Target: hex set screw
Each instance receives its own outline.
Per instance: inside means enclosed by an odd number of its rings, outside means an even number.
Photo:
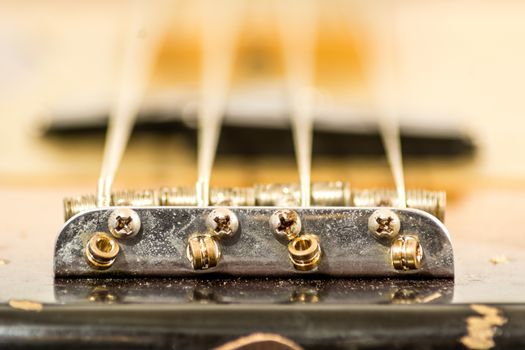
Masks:
[[[310,271],[316,269],[320,261],[321,255],[321,248],[318,236],[311,234],[303,234],[290,241],[287,246],[289,254],[289,257],[295,269],[301,271]]]
[[[216,267],[221,257],[221,252],[219,244],[215,238],[207,234],[202,235],[194,235],[189,238],[186,252],[188,260],[189,260],[194,270],[205,270],[211,268]]]
[[[235,213],[231,210],[227,208],[221,207],[212,210],[207,216],[205,221],[208,232],[201,234],[192,235],[188,240],[187,249],[187,258],[190,262],[194,270],[205,270],[211,268],[216,267],[220,260],[221,256],[221,248],[219,242],[224,239],[231,239],[238,232],[239,226],[239,222]]]
[[[102,270],[110,268],[114,262],[120,250],[118,242],[114,238],[107,234],[102,232],[97,232],[88,241],[85,251],[85,255],[88,262],[93,268]]]
[[[289,258],[296,270],[301,271],[311,271],[316,269],[320,262],[322,252],[319,237],[312,234],[301,234],[302,226],[301,219],[296,211],[289,209],[281,209],[273,213],[269,220],[270,229],[279,242],[287,241],[287,246]]]
[[[398,238],[393,242],[390,250],[391,254],[391,259],[393,267],[397,270],[407,271],[408,270],[415,270],[421,268],[422,261],[424,256],[423,250],[418,238],[414,236],[409,235],[405,236],[402,236]]]

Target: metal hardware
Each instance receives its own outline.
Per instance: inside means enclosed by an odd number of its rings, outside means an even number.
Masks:
[[[288,241],[293,239],[297,237],[300,233],[302,228],[302,224],[299,215],[293,210],[287,209],[283,209],[277,211],[272,214],[269,221],[270,227],[275,236],[281,241]]]
[[[110,232],[114,237],[119,238],[129,238],[137,235],[140,230],[141,226],[141,222],[140,218],[137,213],[133,210],[128,208],[116,208],[111,214],[108,219],[108,228]]]
[[[423,249],[420,243],[418,238],[414,236],[401,236],[395,240],[392,244],[391,249],[391,259],[393,267],[397,270],[415,270],[421,268],[421,264],[423,259]]]
[[[210,231],[204,220],[213,208],[183,207],[133,207],[141,219],[142,233],[140,238],[125,246],[125,259],[117,259],[109,270],[95,270],[85,263],[85,245],[91,236],[90,232],[107,232],[107,221],[114,208],[100,208],[79,214],[65,224],[56,240],[54,269],[56,277],[145,276],[199,276],[186,259],[186,246],[190,237],[197,233],[205,234]],[[398,277],[400,272],[392,267],[391,246],[377,241],[368,230],[368,219],[377,208],[351,208],[341,207],[319,208],[314,207],[306,208],[292,208],[301,219],[303,230],[308,233],[316,233],[322,245],[322,257],[315,273],[335,277]],[[221,242],[221,262],[213,268],[213,273],[240,276],[290,277],[302,272],[295,269],[290,262],[289,251],[270,233],[268,221],[277,209],[266,207],[236,207],[235,211],[242,231],[234,240]],[[451,242],[446,228],[437,218],[419,210],[390,208],[403,223],[398,237],[404,237],[415,233],[425,254],[418,269],[403,272],[422,277],[454,277],[454,262]]]
[[[381,208],[372,213],[368,221],[368,229],[376,238],[381,239],[391,239],[395,237],[399,233],[400,229],[400,221],[398,216],[391,210],[385,208]]]
[[[157,196],[157,191],[153,190],[127,190],[125,191],[121,191],[115,192],[111,194],[111,204],[114,206],[155,206],[159,204]]]
[[[299,206],[301,201],[300,188],[299,184],[277,184],[259,184],[255,185],[255,205],[260,206],[285,206],[290,207],[295,206]]]
[[[314,269],[318,266],[321,256],[321,248],[318,236],[310,234],[304,234],[295,238],[289,242],[288,247],[289,256],[295,268],[300,271],[309,271]]]
[[[313,182],[311,185],[311,202],[313,206],[350,206],[351,195],[350,186],[348,183],[341,181],[334,181],[332,182]]]
[[[196,206],[196,196],[194,187],[164,187],[159,190],[159,205],[164,206]]]
[[[289,184],[259,184],[255,186],[255,205],[262,206],[299,206],[301,202],[301,193],[299,184],[291,183]],[[311,185],[311,197],[310,201],[312,206],[349,206],[351,196],[350,187],[347,183],[340,181],[332,182],[313,182]]]
[[[292,207],[301,205],[301,193],[299,184],[261,184],[251,187],[215,188],[210,189],[209,204],[213,206],[265,206]],[[311,206],[318,207],[331,207],[335,206],[350,207],[401,207],[398,202],[396,190],[386,189],[364,189],[350,191],[350,184],[340,181],[333,182],[313,182],[311,186]],[[164,187],[158,190],[126,191],[112,193],[110,206],[197,206],[196,189],[193,187]],[[423,210],[435,216],[442,221],[444,220],[446,200],[445,192],[420,190],[407,190],[406,195],[406,207]],[[96,196],[89,195],[64,199],[64,208],[66,220],[80,212],[86,211],[97,207]]]
[[[210,205],[217,206],[251,206],[255,205],[255,192],[253,188],[249,187],[234,187],[230,188],[212,188],[210,191]]]
[[[97,199],[95,195],[84,195],[80,196],[65,198],[63,202],[64,208],[64,217],[66,221],[75,215],[81,212],[96,208],[97,204]]]
[[[439,220],[444,221],[446,201],[446,193],[442,191],[430,191],[417,189],[415,190],[407,190],[406,195],[406,207],[425,211],[438,218]],[[398,200],[396,191],[389,189],[362,189],[352,191],[350,206],[361,207],[400,207]]]
[[[214,238],[209,235],[194,235],[188,239],[186,254],[187,258],[190,262],[194,270],[205,270],[216,266],[221,257],[221,251],[218,242]]]
[[[211,211],[208,215],[206,219],[206,224],[210,231],[211,235],[216,236],[220,239],[223,238],[230,238],[235,235],[239,227],[239,222],[237,216],[230,209],[224,208],[218,208]]]
[[[105,233],[97,232],[90,238],[86,246],[85,251],[85,255],[87,259],[91,266],[97,269],[107,269],[112,266],[119,252],[119,246],[117,241],[113,238]]]

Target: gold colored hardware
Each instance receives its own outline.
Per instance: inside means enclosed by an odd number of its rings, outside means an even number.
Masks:
[[[424,253],[421,245],[418,238],[414,236],[401,236],[394,241],[391,246],[391,259],[393,267],[397,270],[411,270],[420,269]]]
[[[214,238],[209,235],[196,235],[189,238],[187,248],[187,257],[194,270],[205,270],[217,266],[221,256],[220,246]]]
[[[112,266],[119,252],[119,245],[117,241],[112,237],[104,233],[98,232],[92,236],[88,242],[85,250],[85,254],[88,261],[92,267],[99,269],[107,269]]]
[[[310,234],[304,234],[295,238],[288,243],[288,247],[289,257],[296,269],[302,271],[309,271],[315,269],[319,264],[321,256],[321,248],[318,236]]]

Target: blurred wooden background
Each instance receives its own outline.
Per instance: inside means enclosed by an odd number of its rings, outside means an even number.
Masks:
[[[473,136],[480,151],[473,161],[426,160],[406,163],[407,187],[445,188],[452,192],[474,187],[520,187],[524,184],[525,162],[521,161],[525,143],[521,130],[525,108],[522,97],[525,78],[525,3],[518,1],[424,1],[396,2],[395,36],[399,77],[398,96],[402,113],[422,116],[421,122],[439,127],[442,118],[452,120]],[[121,1],[74,3],[66,1],[3,1],[0,6],[0,108],[2,124],[0,131],[0,187],[45,187],[94,189],[101,161],[103,139],[99,137],[65,141],[49,140],[41,137],[37,131],[58,104],[80,93],[105,96],[113,94],[129,6]],[[320,27],[317,52],[317,84],[334,98],[344,100],[365,111],[369,104],[363,68],[373,57],[369,46],[375,32],[388,15],[382,2],[336,1],[320,2]],[[144,136],[132,138],[116,181],[115,187],[144,187],[160,185],[192,184],[196,178],[195,153],[176,138]],[[151,87],[152,92],[176,81],[175,88],[191,88],[198,84],[198,53],[192,19],[195,14],[190,2],[180,1],[173,4],[173,24],[159,55]],[[296,181],[297,175],[293,157],[250,160],[234,157],[218,157],[211,183],[223,185],[241,185],[264,181]],[[391,185],[392,181],[384,159],[313,159],[313,180],[346,179],[358,187]],[[265,77],[278,77],[282,72],[269,3],[255,1],[243,15],[243,28],[237,55],[238,59],[252,53],[254,43],[275,54],[264,72]],[[234,74],[234,90],[253,81],[249,66],[237,64]]]

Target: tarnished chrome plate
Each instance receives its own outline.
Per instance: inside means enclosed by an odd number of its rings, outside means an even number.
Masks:
[[[108,220],[116,207],[81,212],[66,222],[56,241],[54,261],[55,277],[83,276],[87,277],[118,276],[198,276],[204,274],[218,274],[236,276],[289,276],[322,275],[337,277],[386,277],[417,276],[453,278],[454,274],[453,250],[448,232],[444,225],[433,216],[420,210],[389,208],[399,219],[399,231],[391,238],[379,238],[369,230],[369,220],[376,211],[384,208],[327,207],[311,208],[292,208],[299,216],[302,224],[301,237],[316,235],[320,248],[320,257],[313,268],[303,271],[292,263],[287,243],[277,239],[270,226],[270,218],[278,209],[274,207],[229,207],[238,221],[238,229],[235,235],[217,240],[217,266],[198,271],[188,258],[188,245],[190,237],[206,235],[210,229],[205,220],[215,207],[131,207],[140,219],[140,228],[137,234],[127,238],[112,236]],[[118,251],[110,265],[102,267],[93,265],[86,256],[86,251],[96,232],[103,233],[119,246],[117,250],[107,244],[100,246],[103,254]],[[417,242],[418,263],[411,265],[410,246],[412,242]],[[297,245],[298,250],[310,247]],[[202,259],[214,258],[205,254]]]

